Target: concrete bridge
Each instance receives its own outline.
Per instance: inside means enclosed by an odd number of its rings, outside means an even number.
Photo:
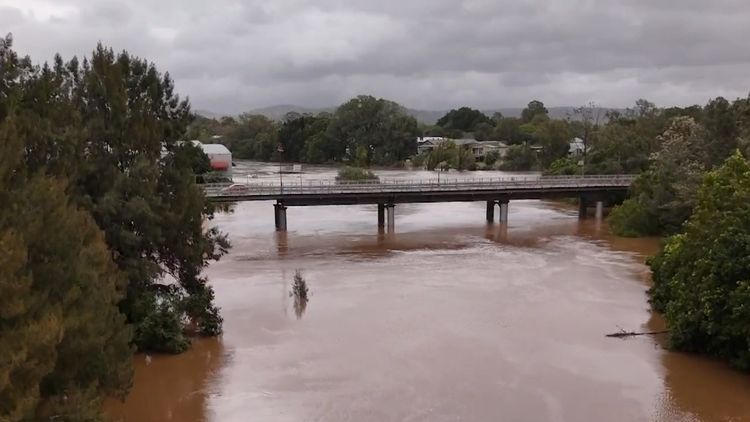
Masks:
[[[203,184],[207,199],[214,202],[275,201],[274,210],[276,229],[284,232],[287,226],[286,209],[290,206],[378,204],[378,226],[381,230],[387,226],[389,232],[395,230],[395,208],[397,204],[408,203],[486,201],[486,220],[494,224],[495,206],[500,205],[500,223],[506,223],[508,219],[508,205],[510,200],[529,199],[579,198],[579,217],[585,218],[590,205],[595,205],[597,218],[602,218],[604,202],[624,198],[636,176],[630,175],[588,175],[584,176],[517,177],[441,180],[408,180],[398,179],[362,182],[340,182],[332,180],[320,180],[292,183]]]

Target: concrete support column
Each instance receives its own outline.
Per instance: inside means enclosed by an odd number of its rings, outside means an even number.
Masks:
[[[509,202],[510,201],[504,200],[506,201],[501,201],[499,202],[500,206],[500,223],[506,223],[508,222]]]
[[[385,228],[385,204],[379,203],[378,205],[377,203],[378,221],[378,229],[382,230],[383,229]]]
[[[596,204],[596,210],[595,217],[597,221],[601,221],[603,218],[603,201],[597,201]]]
[[[277,231],[287,231],[287,220],[286,213],[287,207],[282,204],[284,203],[278,203],[274,204],[275,226]]]
[[[393,204],[389,204],[385,205],[385,207],[386,212],[387,216],[387,230],[390,234],[391,233],[395,232],[395,205]]]
[[[494,222],[494,213],[495,209],[496,201],[487,201],[486,204],[486,219],[489,224],[495,223]]]
[[[579,219],[586,219],[587,217],[587,209],[588,205],[587,201],[584,197],[580,197],[579,200],[579,209],[578,216],[579,214]]]

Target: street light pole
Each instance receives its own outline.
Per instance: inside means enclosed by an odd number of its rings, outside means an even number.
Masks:
[[[279,143],[277,148],[277,152],[279,152],[279,166],[280,188],[280,193],[284,194],[283,193],[283,178],[282,165],[284,149],[282,144],[280,143]]]

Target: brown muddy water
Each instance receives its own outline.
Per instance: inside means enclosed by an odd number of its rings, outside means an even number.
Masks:
[[[578,220],[575,211],[543,201],[513,201],[507,228],[484,224],[485,203],[398,204],[395,235],[377,234],[375,206],[289,208],[289,233],[274,233],[272,203],[243,203],[213,221],[232,238],[232,252],[207,270],[225,321],[222,338],[195,340],[190,351],[178,356],[136,357],[135,385],[125,403],[107,402],[106,411],[116,421],[701,421],[750,421],[750,378],[711,360],[663,350],[662,339],[647,336],[623,340],[604,337],[610,332],[660,329],[664,323],[649,311],[645,293],[649,274],[643,259],[659,248],[656,239],[623,239],[610,235],[605,224]],[[312,295],[305,311],[298,319],[290,293],[295,270],[302,270]],[[274,166],[241,162],[236,179],[278,180]],[[303,175],[285,175],[285,181],[333,177],[331,169],[311,168]],[[381,177],[434,178],[426,172],[381,171]],[[500,176],[483,172],[449,177]]]

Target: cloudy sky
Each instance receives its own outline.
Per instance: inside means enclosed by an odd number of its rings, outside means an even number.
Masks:
[[[746,96],[750,88],[750,0],[739,0],[233,0],[0,0],[0,32],[13,32],[16,50],[39,61],[48,60],[58,51],[65,57],[88,54],[98,41],[152,60],[174,77],[179,92],[190,97],[194,108],[229,114],[275,104],[294,104],[314,107],[335,105],[362,92],[388,98],[413,108],[442,109],[463,105],[485,108],[522,106],[535,97],[550,106],[578,105],[591,101],[614,107],[628,106],[641,96],[662,105],[702,104],[719,94],[731,98]]]

